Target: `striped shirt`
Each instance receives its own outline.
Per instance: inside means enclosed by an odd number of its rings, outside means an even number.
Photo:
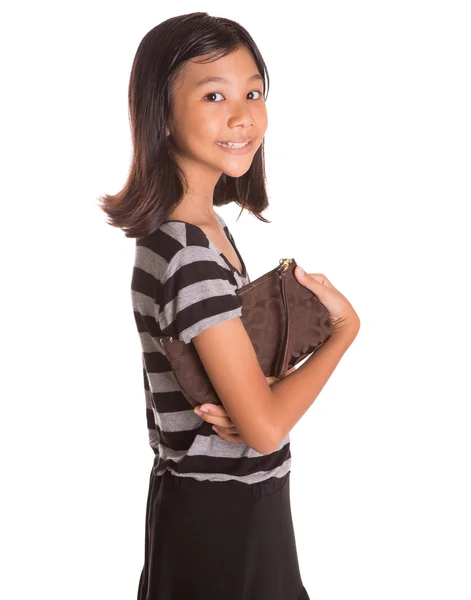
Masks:
[[[224,440],[212,429],[212,425],[194,413],[193,408],[184,397],[158,338],[169,335],[186,343],[208,327],[236,317],[242,317],[242,301],[236,293],[237,289],[250,282],[246,267],[228,227],[220,215],[216,214],[244,269],[240,273],[198,226],[178,220],[166,221],[156,230],[144,238],[136,239],[135,257],[131,285],[131,293],[134,316],[142,348],[142,363],[149,442],[154,454],[154,473],[161,476],[167,469],[175,476],[214,481],[236,480],[248,484],[284,477],[291,467],[290,439],[289,434],[272,454],[262,455],[244,443],[232,444]]]

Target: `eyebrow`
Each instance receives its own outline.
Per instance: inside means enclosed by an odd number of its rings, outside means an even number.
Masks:
[[[202,79],[195,84],[195,87],[198,87],[210,82],[224,83],[228,83],[230,82],[226,79],[222,77],[216,76],[209,76]],[[263,77],[258,73],[257,73],[253,75],[248,79],[248,82],[259,80],[263,81]]]

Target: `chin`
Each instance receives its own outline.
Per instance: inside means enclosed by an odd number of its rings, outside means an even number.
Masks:
[[[236,178],[240,177],[246,173],[251,167],[252,161],[244,165],[241,164],[239,165],[236,164],[228,166],[223,167],[222,171],[225,175]]]

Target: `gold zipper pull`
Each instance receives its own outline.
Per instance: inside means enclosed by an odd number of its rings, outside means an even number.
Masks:
[[[279,260],[279,262],[281,266],[279,269],[280,274],[281,273],[284,273],[289,267],[291,263],[292,263],[294,259],[287,258],[283,258]]]

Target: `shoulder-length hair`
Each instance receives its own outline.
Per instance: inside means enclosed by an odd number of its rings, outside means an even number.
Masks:
[[[122,229],[128,238],[142,238],[158,229],[182,198],[187,184],[184,173],[172,159],[166,133],[166,125],[171,109],[171,95],[172,85],[186,62],[201,55],[211,54],[209,62],[224,56],[244,46],[251,52],[264,83],[264,98],[268,95],[269,77],[265,63],[252,37],[241,25],[229,19],[213,17],[204,12],[196,12],[168,19],[150,30],[140,42],[132,66],[128,90],[129,114],[133,151],[128,178],[122,190],[116,194],[99,197],[99,207],[108,215],[108,224]],[[215,186],[213,201],[214,207],[234,202],[241,207],[241,213],[245,207],[260,220],[268,222],[260,213],[268,207],[263,141],[255,154],[249,170],[240,177],[232,177],[223,173]]]

